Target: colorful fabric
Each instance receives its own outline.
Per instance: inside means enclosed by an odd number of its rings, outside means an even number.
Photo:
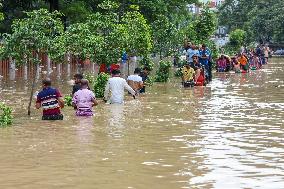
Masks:
[[[61,114],[60,109],[60,108],[59,104],[58,99],[63,96],[61,94],[57,89],[49,87],[48,87],[39,92],[37,96],[37,103],[41,103],[41,105],[43,109],[43,116],[48,115],[57,115]]]
[[[185,65],[182,69],[182,70],[184,81],[188,81],[193,80],[193,79],[195,72],[193,68],[191,67],[187,68]]]
[[[72,101],[76,106],[77,107],[76,114],[78,116],[93,116],[92,105],[93,107],[93,102],[96,98],[95,99],[95,95],[91,90],[87,89],[80,89],[82,90],[78,90],[74,95]]]
[[[244,66],[248,63],[248,61],[246,57],[245,56],[241,56],[239,59],[240,64]]]

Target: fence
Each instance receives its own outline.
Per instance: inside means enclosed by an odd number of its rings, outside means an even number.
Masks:
[[[53,72],[57,74],[57,75],[61,75],[64,73],[70,74],[76,72],[78,68],[75,58],[71,57],[68,63],[56,63],[48,60],[48,56],[44,53],[39,53],[39,58],[42,62],[38,65],[36,65],[31,62],[29,62],[20,66],[16,66],[16,62],[15,61],[11,59],[5,60],[1,60],[0,63],[0,77],[6,79],[10,78],[12,80],[16,78],[29,79],[34,77],[34,75],[40,76],[38,75],[43,74],[52,74]],[[89,70],[90,65],[89,61],[85,61],[86,66]],[[66,61],[67,62],[67,58]]]

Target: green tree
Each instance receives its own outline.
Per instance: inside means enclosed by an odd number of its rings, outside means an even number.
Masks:
[[[228,26],[230,32],[236,29],[243,29],[247,34],[247,43],[258,41],[256,42],[264,43],[272,41],[276,42],[277,41],[281,42],[284,38],[280,37],[284,35],[283,22],[283,14],[284,2],[281,0],[251,0],[253,1],[240,0],[236,1],[232,0],[226,0],[219,10],[219,20],[222,25]]]
[[[195,22],[195,24],[194,26],[196,31],[197,39],[202,43],[206,42],[209,38],[213,35],[217,28],[217,17],[214,12],[210,11],[207,5],[203,10],[202,9],[201,15],[198,16]]]
[[[27,12],[27,17],[23,19],[19,19],[14,21],[12,27],[12,34],[5,34],[3,37],[3,45],[1,48],[1,57],[6,58],[10,57],[16,60],[17,65],[28,63],[26,62],[31,62],[35,64],[39,64],[41,60],[40,60],[38,55],[39,51],[44,52],[50,54],[54,53],[53,56],[58,57],[61,55],[54,55],[63,51],[54,49],[58,47],[59,49],[64,48],[58,45],[53,46],[56,42],[58,36],[62,35],[63,31],[63,27],[62,23],[60,19],[61,14],[57,12],[50,13],[45,9],[41,9],[31,12]],[[30,100],[28,108],[28,115],[30,115],[30,109],[33,92],[35,85],[35,76],[34,76],[31,93]],[[36,53],[36,56],[33,56],[33,53]]]
[[[154,50],[160,54],[160,59],[162,59],[162,53],[165,52],[165,53],[169,52],[170,49],[174,40],[177,30],[174,25],[174,24],[170,22],[169,18],[163,15],[159,15],[157,20],[152,23],[154,43]]]
[[[244,42],[245,44],[246,33],[245,31],[240,29],[235,29],[237,30],[232,31],[229,36],[230,44],[230,46],[234,47],[235,49],[236,50],[240,49],[241,46],[245,45]]]

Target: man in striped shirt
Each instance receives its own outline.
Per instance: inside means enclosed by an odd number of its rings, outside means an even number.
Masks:
[[[47,78],[42,81],[42,85],[43,89],[38,93],[36,103],[36,107],[38,110],[41,106],[43,110],[43,113],[42,120],[63,120],[63,116],[61,113],[60,109],[64,107],[64,101],[63,101],[61,93],[56,89],[51,87],[51,80]]]

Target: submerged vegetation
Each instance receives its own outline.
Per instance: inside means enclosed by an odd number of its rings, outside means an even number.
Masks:
[[[13,117],[12,114],[12,108],[8,106],[3,103],[0,103],[0,127],[4,127],[12,124]]]

